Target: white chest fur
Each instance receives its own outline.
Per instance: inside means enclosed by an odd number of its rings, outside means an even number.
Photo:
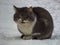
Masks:
[[[37,18],[35,17],[34,21],[32,22],[22,24],[18,23],[17,22],[17,26],[20,30],[22,32],[26,35],[28,35],[32,34],[32,30],[34,27],[34,26],[36,23]]]

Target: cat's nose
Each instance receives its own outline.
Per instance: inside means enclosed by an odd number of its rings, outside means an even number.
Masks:
[[[21,23],[26,23],[22,21]]]
[[[21,22],[21,23],[25,23],[23,19]]]

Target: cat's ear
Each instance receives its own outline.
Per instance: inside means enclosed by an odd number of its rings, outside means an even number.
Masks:
[[[29,7],[29,11],[32,12],[33,10],[32,11],[32,7],[33,6]]]
[[[15,11],[18,11],[18,9],[15,5],[13,6]]]

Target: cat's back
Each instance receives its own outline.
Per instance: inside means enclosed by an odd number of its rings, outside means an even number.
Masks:
[[[42,20],[45,24],[45,25],[48,24],[50,24],[46,26],[49,28],[51,29],[49,30],[53,30],[54,25],[53,24],[53,20],[51,15],[48,10],[44,9],[46,8],[38,7],[33,7],[33,11],[36,15],[37,19],[37,22],[41,22],[41,18]],[[35,24],[37,25],[37,28],[40,30],[40,24],[42,28],[44,25],[39,23]],[[35,29],[33,30],[36,32],[35,30],[37,29]],[[46,29],[41,28],[44,30]],[[36,28],[36,25],[35,27]],[[38,27],[39,27],[39,28],[38,28]]]
[[[33,7],[33,11],[36,15],[38,19],[43,18],[44,18],[52,22],[53,22],[52,16],[51,15],[48,10],[44,9],[46,8],[38,7]]]

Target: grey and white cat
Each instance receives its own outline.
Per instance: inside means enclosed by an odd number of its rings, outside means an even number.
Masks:
[[[15,22],[16,22],[18,30],[20,30],[18,31],[22,33],[22,34],[21,38],[24,39],[47,39],[51,38],[53,30],[53,26],[54,28],[53,24],[53,20],[49,12],[43,8],[39,7],[28,7],[30,8],[26,7],[19,8],[15,6],[14,5],[15,12],[14,17],[13,17]]]

